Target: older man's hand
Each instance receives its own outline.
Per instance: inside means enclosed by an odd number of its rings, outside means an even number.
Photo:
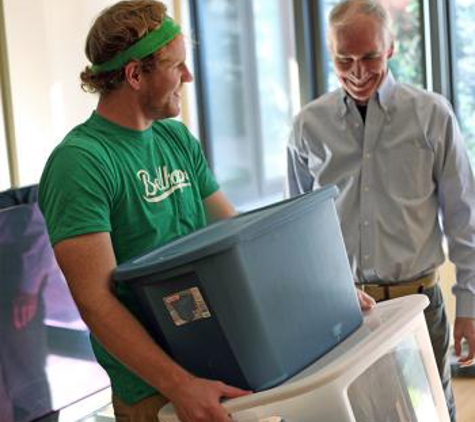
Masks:
[[[467,366],[473,364],[475,360],[475,318],[463,317],[457,317],[455,321],[454,330],[454,337],[455,353],[459,358],[458,363],[463,366]],[[464,338],[467,342],[468,346],[468,354],[465,356],[461,356],[462,352],[462,342]]]
[[[363,291],[357,288],[356,289],[359,303],[362,311],[368,311],[372,309],[376,304],[376,302],[373,297],[372,297]]]

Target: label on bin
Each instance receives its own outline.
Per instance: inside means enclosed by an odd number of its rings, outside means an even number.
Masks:
[[[175,325],[180,326],[198,320],[211,317],[211,314],[198,287],[192,287],[192,288],[178,292],[163,298],[164,303]]]

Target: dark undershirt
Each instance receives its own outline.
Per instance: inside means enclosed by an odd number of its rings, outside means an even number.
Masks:
[[[365,122],[365,121],[367,110],[367,105],[357,105],[357,107],[359,111],[363,121],[364,124]]]

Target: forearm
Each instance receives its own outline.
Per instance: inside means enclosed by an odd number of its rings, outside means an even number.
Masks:
[[[177,386],[192,376],[173,361],[153,340],[132,314],[111,294],[104,293],[95,298],[94,302],[89,300],[83,302],[77,301],[82,317],[98,341],[114,356],[133,372],[164,395],[171,399]]]
[[[444,233],[447,239],[449,257],[456,267],[456,284],[452,290],[457,298],[456,317],[475,317],[475,176],[470,162],[466,153],[466,148],[454,116],[450,113],[449,123],[445,128],[432,135],[433,139],[438,139],[435,149],[435,173],[437,184],[437,197],[442,217]],[[445,136],[441,135],[445,132]]]
[[[114,356],[139,377],[159,391],[173,403],[182,421],[191,422],[214,420],[222,422],[230,422],[226,412],[219,401],[222,397],[237,397],[248,393],[219,382],[194,377],[178,365],[156,344],[137,320],[112,293],[112,283],[111,276],[116,264],[109,233],[95,233],[65,240],[55,245],[55,253],[59,264],[64,273],[73,296],[84,320],[97,340]]]
[[[133,372],[156,389],[169,398],[175,387],[187,377],[192,377],[187,372],[174,363],[152,339],[138,321],[122,304],[113,294],[111,276],[116,264],[110,238],[108,233],[96,233],[66,240],[55,246],[55,253],[59,264],[68,282],[69,287],[83,319],[97,340],[114,356]]]
[[[237,213],[233,206],[221,191],[217,191],[211,195],[204,200],[204,204],[206,212],[208,223],[211,223],[220,220],[230,218],[238,214]]]

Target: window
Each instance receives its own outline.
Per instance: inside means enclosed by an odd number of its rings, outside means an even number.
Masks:
[[[201,64],[196,67],[197,82],[202,88],[204,107],[199,111],[206,127],[206,133],[200,134],[207,148],[209,158],[216,176],[223,190],[234,204],[242,207],[266,197],[274,195],[281,196],[283,176],[285,172],[285,147],[295,107],[299,103],[292,78],[295,60],[292,25],[292,2],[272,0],[200,0],[194,2],[199,51]]]
[[[472,161],[475,162],[475,52],[475,46],[473,42],[475,35],[475,29],[472,23],[475,16],[475,0],[455,0],[454,5],[455,19],[452,33],[454,37],[453,44],[454,81],[454,91],[456,110]]]
[[[425,73],[422,28],[422,9],[420,0],[382,0],[381,2],[388,8],[393,20],[393,26],[396,43],[395,53],[393,57],[389,62],[390,68],[398,81],[412,84],[416,86],[423,87],[425,83],[424,77]],[[330,63],[329,68],[328,85],[330,89],[334,89],[339,85]],[[327,17],[331,9],[339,1],[335,0],[325,0],[325,16]]]
[[[424,78],[425,73],[423,44],[422,35],[422,13],[420,0],[384,0],[381,2],[387,6],[392,16],[396,43],[396,48],[394,57],[390,62],[390,67],[398,81],[409,83],[419,87],[423,87],[425,83]]]

